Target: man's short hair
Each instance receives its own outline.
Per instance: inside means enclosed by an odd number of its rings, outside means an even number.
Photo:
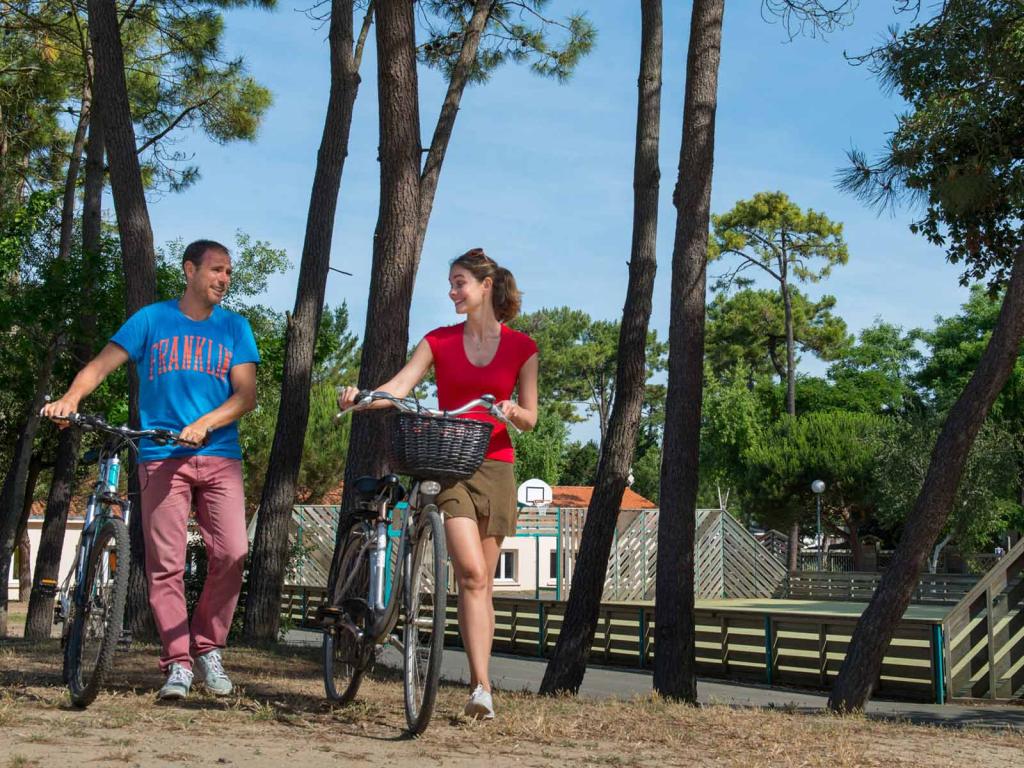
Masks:
[[[197,268],[201,267],[203,256],[207,250],[216,250],[221,252],[230,257],[230,252],[227,247],[216,241],[205,239],[200,239],[191,243],[186,247],[182,257],[182,267],[187,262],[191,262]]]

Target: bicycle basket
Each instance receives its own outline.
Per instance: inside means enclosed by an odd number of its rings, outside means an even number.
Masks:
[[[469,478],[479,467],[483,461],[493,428],[490,422],[450,417],[436,417],[406,412],[391,414],[388,445],[388,457],[392,471],[420,478],[459,480]]]

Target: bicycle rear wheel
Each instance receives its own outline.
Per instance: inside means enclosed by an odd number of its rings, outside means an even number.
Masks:
[[[65,646],[64,661],[64,676],[69,688],[73,706],[85,708],[95,699],[112,666],[114,652],[121,637],[128,584],[130,555],[128,530],[123,520],[112,516],[102,524],[91,549],[83,583],[74,595],[82,595],[81,600],[74,598],[71,610],[70,627]]]
[[[367,630],[368,612],[360,609],[365,606],[369,591],[369,559],[366,545],[370,531],[363,521],[354,521],[343,542],[343,551],[339,564],[334,591],[328,606],[340,610],[341,616],[348,619],[361,630]],[[368,664],[367,652],[364,644],[356,639],[349,629],[337,625],[325,628],[322,644],[322,662],[325,693],[329,700],[342,704],[350,702],[357,693]]]
[[[442,516],[435,510],[427,512],[412,547],[411,556],[405,559],[403,635],[405,711],[409,730],[413,735],[425,731],[432,715],[439,683],[446,619],[447,585],[447,553]]]

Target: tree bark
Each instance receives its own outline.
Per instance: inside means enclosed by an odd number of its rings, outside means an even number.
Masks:
[[[380,207],[374,238],[369,302],[362,346],[359,382],[360,388],[371,388],[392,377],[404,365],[408,343],[409,312],[418,261],[417,246],[420,217],[420,131],[413,4],[402,0],[378,0],[376,29],[380,134],[379,148],[380,170]],[[345,478],[344,509],[351,507],[353,481],[363,474],[381,474],[384,468],[383,433],[375,415],[356,414],[353,420]]]
[[[0,568],[4,568],[0,580],[0,589],[4,590],[0,598],[0,637],[4,633],[6,626],[6,592],[9,563],[15,542],[13,526],[17,524],[25,491],[32,448],[40,423],[39,413],[50,390],[50,381],[55,363],[62,350],[63,338],[59,332],[53,340],[46,357],[37,372],[36,390],[22,431],[12,456],[12,462],[0,496]],[[82,103],[66,176],[63,193],[58,260],[67,260],[70,255],[74,220],[75,200],[80,166],[91,109],[91,90],[88,75],[82,92]]]
[[[19,602],[27,599],[31,584],[31,546],[28,534],[29,521],[36,487],[43,464],[41,458],[35,454],[31,457],[22,510],[15,537],[16,545],[18,552],[18,568]]]
[[[19,601],[25,601],[29,596],[31,585],[31,544],[28,531],[28,526],[22,529],[18,542],[18,565]]]
[[[417,263],[422,253],[434,199],[444,159],[452,134],[463,94],[476,59],[481,37],[490,16],[494,0],[475,0],[472,15],[468,24],[458,60],[449,83],[420,178],[419,220],[416,238],[415,257]]]
[[[1016,255],[1003,303],[990,340],[974,372],[959,398],[950,410],[932,453],[924,484],[907,519],[901,538],[868,607],[859,619],[829,700],[829,708],[840,712],[861,710],[870,698],[884,655],[916,588],[920,572],[950,513],[970,449],[995,400],[1003,388],[1019,356],[1024,332],[1024,248]]]
[[[90,43],[93,51],[95,77],[93,87],[104,129],[106,150],[109,161],[110,183],[119,232],[125,281],[126,317],[156,300],[156,260],[152,231],[136,147],[136,140],[125,79],[123,50],[120,36],[116,3],[112,0],[89,0],[88,5]],[[137,635],[152,634],[152,625],[144,568],[144,544],[142,535],[140,489],[132,455],[123,457],[128,480],[129,496],[135,513],[130,520],[131,562],[125,626]],[[139,427],[138,376],[134,363],[128,363],[130,424]]]
[[[44,580],[57,582],[70,503],[74,490],[82,432],[76,429],[66,429],[61,432],[58,442],[57,455],[45,512],[25,627],[25,638],[40,640],[50,637],[53,623],[54,596],[39,587]],[[82,228],[82,249],[88,264],[83,290],[87,299],[95,282],[89,277],[98,266],[102,218],[102,194],[105,181],[104,156],[104,139],[101,120],[96,116],[91,121],[86,155]],[[94,314],[89,313],[81,317],[79,338],[72,348],[72,356],[76,363],[83,364],[92,356],[96,319]]]
[[[661,694],[695,704],[696,700],[694,596],[694,549],[703,372],[707,247],[714,154],[714,137],[724,0],[694,0],[689,42],[682,138],[678,180],[672,199],[677,211],[673,256],[665,433],[661,477],[656,586],[654,689]]]
[[[658,159],[663,38],[662,0],[641,0],[642,27],[634,174],[634,215],[629,277],[619,339],[615,396],[606,436],[603,442],[594,493],[587,514],[565,614],[555,649],[539,690],[545,694],[568,691],[576,694],[582,682],[598,619],[610,551],[630,467],[633,459],[645,391],[646,371],[646,343],[657,263],[656,256],[657,215],[660,174]]]
[[[57,353],[57,346],[55,342],[49,348],[37,374],[36,388],[29,406],[23,426],[13,451],[12,465],[5,479],[0,498],[0,638],[7,634],[7,620],[9,576],[16,539],[23,511],[31,458],[35,436],[40,422],[39,414],[49,390],[49,383]]]
[[[287,325],[286,350],[278,418],[261,499],[253,545],[245,617],[245,635],[249,640],[268,641],[276,639],[280,617],[280,600],[287,563],[289,525],[308,420],[314,350],[323,309],[338,196],[348,145],[354,105],[359,85],[358,65],[353,48],[353,0],[333,0],[329,33],[331,80],[329,100],[311,194],[295,304]]]

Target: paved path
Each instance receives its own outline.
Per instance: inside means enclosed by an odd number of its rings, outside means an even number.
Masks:
[[[1024,705],[987,705],[969,706],[949,704],[945,705],[890,701],[871,701],[866,712],[872,717],[897,719],[920,723],[997,728],[1011,727],[1024,729]],[[826,706],[827,696],[822,693],[747,685],[701,679],[698,683],[698,698],[703,703],[715,703],[736,706],[787,709],[804,712],[822,712]],[[629,698],[650,693],[652,684],[650,671],[618,667],[590,666],[579,694],[594,698]],[[543,676],[546,660],[521,656],[497,655],[491,659],[492,682],[503,690],[536,692]],[[468,682],[467,664],[464,652],[458,649],[446,649],[443,657],[442,678],[451,682]],[[292,631],[285,640],[290,643],[320,645],[320,633],[304,631]],[[384,663],[396,667],[401,665],[400,655],[389,647],[380,660]]]

